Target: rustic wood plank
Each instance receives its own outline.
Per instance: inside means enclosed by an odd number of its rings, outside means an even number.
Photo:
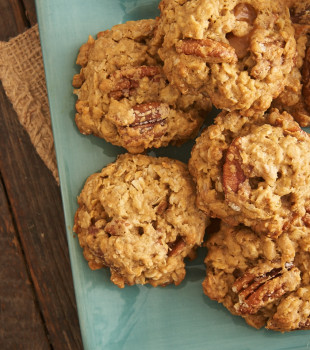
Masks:
[[[2,350],[21,349],[30,350],[35,349],[39,350],[50,349],[49,343],[36,301],[31,284],[29,280],[23,256],[15,230],[2,182],[0,182],[0,263],[1,267],[0,272],[0,346]]]
[[[19,241],[18,235],[13,224],[13,219],[9,210],[7,199],[5,195],[2,181],[1,180],[0,195],[0,259],[2,268],[0,272],[0,298],[1,302],[0,317],[0,345],[1,349],[50,349],[50,346],[46,330],[36,298],[33,286],[29,278],[29,274]],[[0,1],[0,40],[7,40],[12,37],[27,29],[27,23],[24,16],[18,1]],[[1,107],[10,104],[1,89]],[[8,150],[1,149],[2,153]]]
[[[23,0],[23,3],[26,17],[29,22],[30,25],[32,26],[37,23],[37,19],[36,12],[35,4],[34,0]]]
[[[5,41],[14,36],[25,31],[28,26],[28,22],[26,18],[22,3],[18,0],[0,0],[0,40]]]
[[[5,189],[10,205],[22,251],[33,293],[41,313],[41,319],[52,349],[82,349],[82,345],[76,308],[64,223],[60,191],[54,179],[37,154],[30,141],[28,135],[19,123],[17,116],[8,100],[0,82],[0,171]],[[0,0],[0,40],[7,40],[22,32],[35,21],[34,0]],[[24,342],[23,337],[17,338],[18,344],[14,348],[23,348]],[[0,349],[5,348],[0,339]],[[24,322],[23,317],[17,322]],[[11,312],[15,312],[13,304]]]
[[[54,349],[82,349],[82,346],[77,315],[64,223],[60,192],[56,182],[32,146],[28,136],[20,125],[14,112],[6,102],[6,97],[1,85],[0,94],[0,134],[5,136],[0,138],[0,167],[4,182],[11,204],[23,249],[30,272],[39,304],[46,326],[49,338]]]

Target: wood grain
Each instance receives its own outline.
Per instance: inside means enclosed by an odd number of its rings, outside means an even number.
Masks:
[[[32,26],[37,23],[37,18],[36,13],[35,4],[33,0],[22,0],[25,13],[25,15],[28,21],[30,26]]]
[[[9,39],[22,32],[27,29],[28,25],[25,14],[23,11],[23,7],[22,3],[18,0],[0,0],[0,40],[4,41]]]
[[[1,266],[0,275],[0,345],[2,350],[7,349],[21,349],[30,350],[34,349],[43,350],[50,348],[43,321],[40,315],[40,311],[36,302],[35,295],[29,279],[20,245],[11,216],[5,192],[1,181],[0,183],[0,262]]]
[[[11,266],[17,266],[16,273],[20,280],[9,271],[9,275],[3,275],[3,281],[0,281],[0,301],[5,300],[4,308],[0,310],[0,322],[8,322],[0,331],[0,349],[27,349],[24,343],[28,338],[33,341],[33,346],[28,349],[70,349],[78,350],[83,348],[81,338],[76,308],[66,237],[60,191],[52,175],[37,154],[30,141],[28,135],[19,123],[17,116],[6,96],[0,83],[0,173],[3,187],[0,193],[1,207],[5,209],[5,216],[0,215],[3,222],[1,232],[1,260],[10,261]],[[6,40],[17,35],[25,30],[36,21],[34,0],[0,0],[0,40]],[[29,293],[23,299],[25,303],[22,309],[15,301],[17,281],[23,288],[23,293]],[[6,305],[10,305],[10,311],[12,318],[8,319],[8,313]],[[10,342],[6,335],[16,339],[14,344]],[[20,325],[24,327],[20,333]]]

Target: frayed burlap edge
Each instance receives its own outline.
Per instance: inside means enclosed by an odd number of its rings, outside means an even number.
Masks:
[[[41,49],[37,24],[23,33],[12,39],[7,42],[0,42],[0,76],[4,89],[16,112],[20,122],[29,135],[31,141],[40,157],[52,173],[58,183],[59,183],[58,173],[49,110],[45,79]]]

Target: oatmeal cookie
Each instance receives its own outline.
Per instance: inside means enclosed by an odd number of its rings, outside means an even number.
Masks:
[[[249,118],[241,115],[236,111],[230,113],[223,111],[216,117],[215,124],[204,130],[192,150],[189,166],[190,171],[197,183],[197,203],[198,207],[212,217],[217,217],[234,226],[242,223],[256,231],[274,237],[278,236],[297,219],[302,217],[306,220],[309,211],[310,185],[310,136],[304,132],[288,113],[274,109],[269,113],[258,113]]]
[[[104,267],[110,268],[111,274],[111,281],[121,288],[125,285],[142,284],[149,283],[154,286],[172,284],[179,285],[186,275],[184,257],[194,258],[197,246],[201,245],[208,219],[195,205],[195,189],[186,165],[178,161],[163,157],[157,158],[144,155],[122,154],[116,161],[103,168],[101,172],[90,176],[78,198],[79,207],[75,216],[74,231],[77,235],[85,257],[91,269],[98,269]]]
[[[254,111],[268,109],[273,99],[283,91],[288,75],[295,63],[296,51],[296,43],[294,37],[294,30],[290,20],[289,11],[282,1],[264,0],[250,0],[245,2],[238,0],[162,0],[159,5],[161,13],[158,25],[154,38],[155,45],[162,46],[159,50],[159,54],[164,62],[164,70],[170,82],[179,88],[182,93],[193,93],[197,91],[205,91],[210,97],[213,104],[218,108],[228,110],[246,110],[250,114]]]
[[[244,226],[231,227],[223,222],[219,231],[210,235],[206,243],[208,251],[205,259],[206,269],[206,277],[203,283],[203,289],[206,295],[224,305],[232,314],[242,316],[248,324],[256,328],[260,328],[264,326],[269,329],[283,332],[301,329],[310,329],[310,239],[310,229],[300,221],[298,225],[292,227],[276,239],[261,235]]]
[[[87,43],[81,47],[77,58],[77,64],[82,66],[80,73],[74,76],[73,81],[74,91],[77,96],[75,121],[80,132],[84,134],[93,134],[115,145],[122,146],[132,153],[142,153],[146,148],[166,146],[170,143],[174,145],[179,145],[196,136],[203,122],[207,112],[211,109],[210,100],[203,95],[183,95],[169,84],[163,72],[162,65],[156,54],[150,54],[150,41],[157,21],[150,19],[130,22],[114,26],[111,30],[98,33],[96,40],[90,37]]]
[[[289,75],[288,83],[284,90],[272,104],[272,106],[277,108],[282,111],[284,110],[291,114],[298,123],[303,127],[310,126],[310,42],[309,38],[310,32],[310,0],[294,1],[290,0],[288,3],[290,10],[291,18],[295,31],[295,37],[297,45],[297,55],[296,64]]]

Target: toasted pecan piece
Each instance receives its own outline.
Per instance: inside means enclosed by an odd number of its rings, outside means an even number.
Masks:
[[[134,116],[134,121],[130,125],[124,126],[120,126],[118,129],[120,134],[123,138],[126,144],[136,143],[135,144],[151,141],[155,139],[159,138],[165,134],[167,130],[167,123],[166,119],[169,113],[169,106],[163,103],[155,102],[149,102],[134,106],[132,109]]]
[[[247,179],[242,169],[242,160],[238,146],[237,147],[240,138],[236,138],[231,144],[226,153],[225,162],[223,166],[223,179],[222,177],[224,192],[226,193],[231,191],[237,193],[240,185]]]
[[[166,197],[162,199],[158,204],[156,208],[156,212],[158,215],[162,215],[167,209],[169,205],[168,198],[166,198]]]
[[[129,127],[152,127],[154,124],[163,123],[167,116],[167,111],[168,113],[169,107],[163,103],[157,102],[148,102],[150,103],[145,103],[134,106],[133,110],[135,118],[134,122]]]
[[[232,288],[233,292],[238,293],[239,302],[234,306],[237,312],[242,315],[247,314],[253,314],[257,313],[259,309],[278,299],[286,293],[295,290],[300,281],[300,270],[291,263],[287,263],[284,267],[279,266],[277,267],[272,267],[269,265],[260,265],[246,271],[243,276],[242,276],[235,281]]]
[[[103,80],[100,85],[100,90],[108,93],[109,97],[119,100],[124,97],[130,96],[133,92],[139,85],[139,81],[145,77],[155,80],[160,78],[161,71],[160,67],[156,66],[138,66],[140,67],[127,68],[116,71],[111,75],[109,79]]]
[[[186,55],[192,55],[200,57],[204,59],[208,63],[224,63],[222,62],[230,63],[237,62],[238,59],[234,48],[228,44],[221,42],[216,41],[211,39],[206,38],[204,39],[188,39],[180,40],[176,45],[176,49],[177,53],[183,53]]]
[[[168,255],[169,257],[174,256],[175,256],[181,253],[184,248],[185,248],[186,244],[182,238],[183,237],[178,237],[176,240],[176,241],[169,245],[169,249]]]

